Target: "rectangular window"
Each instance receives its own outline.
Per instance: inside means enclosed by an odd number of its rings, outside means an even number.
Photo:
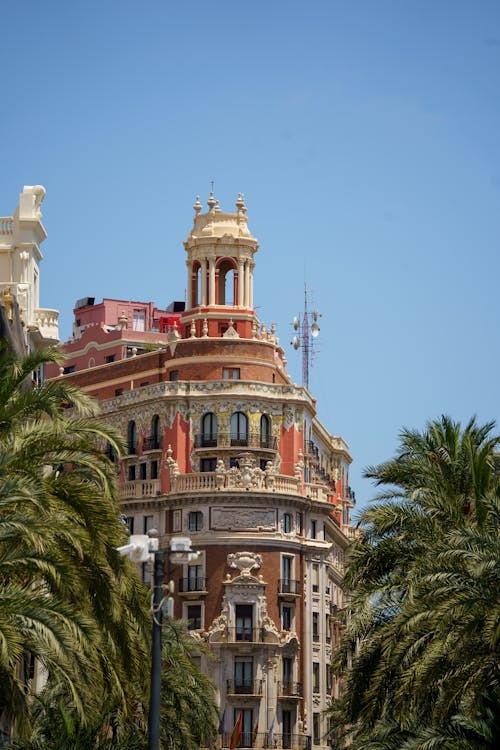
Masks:
[[[240,378],[240,368],[223,368],[222,372],[223,378],[224,380],[228,379],[229,380],[239,380]]]
[[[215,471],[217,462],[217,458],[203,458],[200,462],[200,472],[211,472]]]
[[[326,642],[329,643],[331,642],[331,627],[330,616],[327,614],[325,617],[325,634]]]
[[[111,363],[115,361],[115,355],[113,354],[111,355],[107,355],[105,358],[105,362],[107,363]]]
[[[115,397],[117,397],[123,395],[124,389],[122,388],[117,388],[119,389],[115,389]]]
[[[133,516],[129,516],[127,517],[122,517],[122,519],[124,523],[127,528],[130,535],[134,534],[134,518]]]
[[[312,615],[312,631],[313,641],[317,642],[318,640],[319,642],[319,613],[317,612],[313,612]]]
[[[145,323],[146,315],[145,310],[133,310],[133,331],[145,331]]]
[[[317,521],[313,519],[312,521],[311,519],[311,529],[310,538],[312,539],[316,539],[317,533]]]
[[[296,516],[296,523],[297,533],[302,536],[303,530],[303,517],[302,513],[297,513]]]
[[[203,527],[203,513],[200,511],[192,511],[188,513],[188,530],[192,532],[201,531]]]
[[[313,744],[318,745],[320,744],[320,713],[313,713]]]
[[[204,590],[203,569],[203,565],[189,565],[187,569],[188,574],[187,583],[187,591],[200,591]]]
[[[75,372],[75,365],[71,365],[63,368],[63,374],[70,374],[74,372]]]
[[[320,666],[319,662],[313,662],[313,693],[320,693]]]
[[[188,628],[188,630],[200,630],[202,627],[202,608],[200,604],[194,605],[188,605],[186,609]]]
[[[250,694],[253,692],[253,659],[246,657],[235,657],[234,670],[234,685],[236,693],[245,694],[243,693]]]
[[[282,579],[289,582],[292,578],[293,558],[288,556],[282,556]]]
[[[146,478],[146,473],[147,467],[146,463],[142,463],[140,464],[139,465],[139,477],[141,480],[145,480]]]
[[[179,371],[177,370],[171,370],[169,374],[169,380],[172,382],[178,381],[179,379]]]
[[[147,535],[147,532],[153,528],[154,519],[154,515],[145,515],[143,519],[143,533]]]
[[[235,708],[233,714],[233,725],[228,729],[231,733],[241,713],[242,721],[242,726],[241,739],[239,745],[240,748],[251,748],[253,745],[253,732],[254,728],[253,721],[253,710],[246,708]]]
[[[290,691],[293,674],[293,662],[292,658],[288,657],[283,657],[282,662],[282,675],[284,688],[288,691]]]
[[[282,605],[282,629],[286,631],[292,630],[293,616],[293,607],[290,605]]]
[[[319,564],[313,564],[312,567],[312,591],[315,592],[319,592]]]
[[[237,641],[253,641],[253,605],[240,604],[235,606],[236,638]]]
[[[332,670],[330,664],[326,663],[326,689],[327,693],[331,694],[332,688]]]
[[[284,513],[282,519],[282,529],[284,533],[291,533],[292,529],[292,518],[291,514],[287,513]]]
[[[136,465],[132,465],[128,467],[128,481],[135,481],[136,479]]]
[[[151,479],[158,479],[158,461],[154,459],[151,463]]]

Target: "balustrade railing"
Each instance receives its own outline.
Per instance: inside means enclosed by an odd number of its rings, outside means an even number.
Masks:
[[[276,733],[269,730],[265,732],[242,731],[238,747],[241,748],[259,748],[279,750],[309,750],[311,747],[311,737],[305,734],[289,733]],[[229,748],[231,743],[231,732],[225,732],[221,737],[221,744],[222,748]]]
[[[227,680],[227,684],[226,686],[228,694],[249,695],[262,695],[262,687],[263,685],[262,680],[247,679],[243,678],[239,680]]]
[[[278,594],[288,594],[297,596],[301,594],[301,582],[297,580],[287,579],[280,579],[278,582]]]
[[[241,472],[231,470],[227,472],[194,472],[187,474],[179,474],[171,477],[171,485],[173,493],[188,492],[241,489],[258,490],[262,489],[282,494],[300,494],[300,482],[297,478],[285,475],[267,474],[258,468],[256,474],[254,468],[250,485],[244,485]]]
[[[268,436],[252,432],[223,432],[219,431],[216,433],[199,433],[195,435],[195,448],[208,448],[215,447],[219,448],[242,447],[277,450],[277,438],[272,436]]]
[[[13,234],[13,217],[0,217],[0,234]]]
[[[132,499],[138,499],[150,497],[155,497],[160,494],[161,489],[159,480],[135,480],[133,481],[127,481],[121,484],[119,488],[120,500]]]

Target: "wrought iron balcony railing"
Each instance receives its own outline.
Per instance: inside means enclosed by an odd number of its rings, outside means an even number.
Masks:
[[[278,696],[285,697],[302,697],[302,682],[295,682],[286,680],[282,682],[278,682]]]
[[[227,680],[227,694],[248,695],[262,695],[262,680],[246,679],[243,679],[236,680]]]
[[[223,432],[219,431],[216,433],[199,433],[195,435],[195,448],[218,448],[245,447],[268,450],[277,450],[277,438],[256,433],[243,431],[244,432]]]
[[[203,592],[207,591],[207,578],[201,577],[191,577],[187,578],[179,578],[179,593],[196,592]]]
[[[159,436],[148,436],[144,438],[143,447],[144,451],[156,450],[160,450],[162,447],[162,438]]]
[[[299,596],[301,593],[301,582],[296,580],[288,579],[280,579],[278,582],[278,594],[287,595]]]

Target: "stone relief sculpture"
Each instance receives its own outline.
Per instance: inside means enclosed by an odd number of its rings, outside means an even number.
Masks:
[[[227,555],[227,563],[230,568],[238,568],[241,572],[241,576],[251,576],[251,571],[255,568],[260,568],[262,565],[262,558],[260,555],[250,552],[238,552]]]

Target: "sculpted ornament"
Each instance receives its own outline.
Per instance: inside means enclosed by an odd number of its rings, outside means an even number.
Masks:
[[[227,562],[229,568],[236,568],[240,570],[242,576],[251,576],[251,570],[255,568],[260,568],[262,565],[262,558],[260,555],[250,552],[238,552],[227,555]]]

